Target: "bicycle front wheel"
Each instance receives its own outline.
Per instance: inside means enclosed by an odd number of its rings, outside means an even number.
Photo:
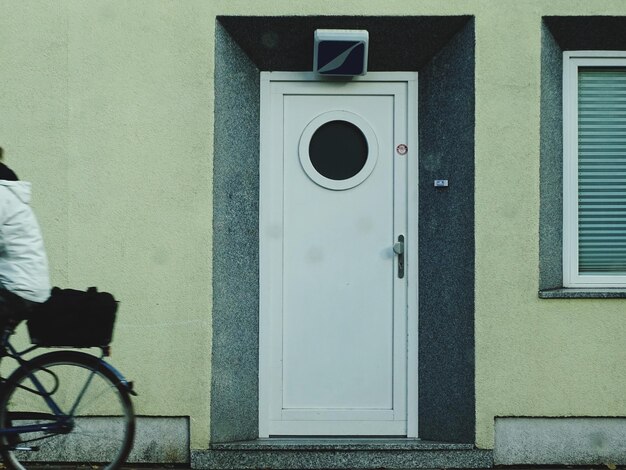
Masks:
[[[135,423],[133,410],[128,391],[116,376],[96,357],[78,351],[56,351],[37,357],[16,370],[7,380],[0,393],[0,422],[3,428],[17,428],[21,426],[37,426],[38,430],[18,433],[3,433],[0,437],[0,452],[6,465],[21,470],[39,462],[64,464],[79,463],[111,470],[119,468],[125,461],[131,449],[134,436]]]

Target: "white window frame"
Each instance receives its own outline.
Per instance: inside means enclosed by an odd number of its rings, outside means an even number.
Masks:
[[[563,283],[564,287],[577,288],[626,288],[626,275],[604,275],[580,274],[578,270],[578,131],[578,71],[580,67],[626,67],[626,51],[568,51],[563,54],[563,203]]]

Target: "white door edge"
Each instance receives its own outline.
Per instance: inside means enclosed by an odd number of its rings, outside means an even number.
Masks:
[[[419,403],[418,398],[418,338],[419,328],[418,317],[419,281],[418,250],[419,246],[418,215],[419,159],[418,136],[418,76],[416,72],[408,74],[412,79],[407,79],[408,91],[408,116],[407,121],[409,141],[408,164],[408,171],[409,177],[407,197],[408,218],[407,222],[408,232],[411,236],[413,241],[406,254],[408,291],[407,306],[407,369],[407,438],[418,438]]]

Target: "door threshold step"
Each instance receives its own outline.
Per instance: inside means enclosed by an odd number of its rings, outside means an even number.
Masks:
[[[255,440],[212,444],[210,449],[193,451],[191,457],[192,469],[220,470],[270,468],[274,470],[291,469],[295,470],[322,469],[356,469],[371,470],[385,468],[402,470],[406,469],[459,468],[493,468],[493,451],[476,449],[472,444],[464,444],[406,439],[359,438],[351,439],[273,438]]]
[[[395,450],[464,450],[475,449],[473,444],[439,442],[435,441],[427,441],[416,439],[390,438],[270,438],[254,440],[212,444],[211,448],[218,450],[267,450],[271,449],[280,450]]]

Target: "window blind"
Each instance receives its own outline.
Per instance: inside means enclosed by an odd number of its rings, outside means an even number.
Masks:
[[[579,272],[583,274],[602,274],[607,275],[626,274],[626,68],[579,68],[578,80],[578,238]]]

